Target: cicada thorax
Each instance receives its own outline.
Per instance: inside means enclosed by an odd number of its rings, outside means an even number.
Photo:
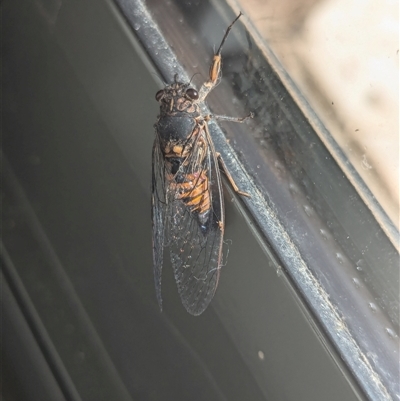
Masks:
[[[191,139],[196,132],[195,132],[198,127],[201,116],[198,104],[182,95],[174,89],[175,85],[184,85],[182,84],[175,84],[161,91],[162,95],[161,101],[160,114],[157,122],[155,126],[157,133],[160,137],[162,148],[171,147],[172,142],[177,144],[183,146],[188,142],[191,142]]]

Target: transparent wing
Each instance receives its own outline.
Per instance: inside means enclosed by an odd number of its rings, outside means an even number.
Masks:
[[[166,229],[172,264],[181,300],[187,311],[194,315],[199,315],[204,311],[210,302],[217,288],[222,260],[222,251],[224,224],[223,198],[220,175],[214,148],[206,124],[199,134],[207,144],[206,156],[200,163],[198,159],[198,150],[195,145],[182,174],[188,175],[204,173],[208,179],[208,189],[211,199],[209,212],[206,220],[200,221],[198,215],[189,208],[178,196],[173,186],[167,187],[167,198],[168,202],[167,211]]]
[[[161,149],[158,135],[157,134],[153,145],[152,158],[152,222],[153,244],[153,267],[157,301],[162,311],[161,280],[164,246],[165,222],[166,211],[167,207],[166,196],[165,165]]]

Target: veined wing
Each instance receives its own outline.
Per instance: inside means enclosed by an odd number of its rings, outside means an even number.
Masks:
[[[204,191],[208,191],[209,199],[209,208],[207,213],[200,213],[189,206],[190,202],[181,199],[175,185],[167,186],[167,208],[166,229],[172,264],[181,300],[188,312],[194,315],[199,315],[206,309],[214,294],[218,284],[222,259],[222,252],[224,225],[223,195],[219,170],[215,150],[208,131],[208,127],[205,123],[203,128],[199,131],[199,137],[185,163],[181,168],[181,177],[196,177],[203,180]],[[199,157],[200,152],[205,152],[205,157]],[[200,142],[204,146],[199,150]]]
[[[157,301],[162,311],[161,280],[164,246],[165,224],[165,220],[167,207],[166,193],[165,168],[165,162],[161,150],[159,137],[157,133],[153,146],[152,157],[152,224],[153,246],[153,265],[155,285]]]

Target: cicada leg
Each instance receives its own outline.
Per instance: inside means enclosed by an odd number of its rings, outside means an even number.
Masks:
[[[240,12],[233,22],[229,25],[226,31],[219,47],[217,51],[214,55],[210,68],[209,73],[209,78],[202,86],[199,92],[199,100],[204,101],[208,94],[216,85],[220,76],[221,72],[221,62],[222,58],[221,53],[222,48],[228,36],[230,31],[237,20],[241,17],[242,13]]]
[[[243,123],[249,119],[251,119],[254,117],[254,113],[250,112],[249,115],[246,116],[241,118],[228,116],[220,115],[209,115],[208,118],[211,119],[211,118],[222,121],[227,121],[232,122]]]
[[[235,182],[228,169],[220,153],[216,152],[216,154],[218,161],[220,165],[221,170],[223,170],[231,185],[235,192],[242,196],[251,197],[249,194],[243,191],[241,191]]]

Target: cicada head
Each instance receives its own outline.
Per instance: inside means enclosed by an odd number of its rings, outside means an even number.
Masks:
[[[177,81],[177,76],[175,76],[175,82],[167,86],[163,89],[158,91],[155,96],[156,100],[160,103],[160,109],[161,115],[166,114],[173,115],[179,112],[194,113],[198,112],[197,102],[199,98],[199,94],[197,90],[191,87],[190,88],[190,83],[184,83]]]

